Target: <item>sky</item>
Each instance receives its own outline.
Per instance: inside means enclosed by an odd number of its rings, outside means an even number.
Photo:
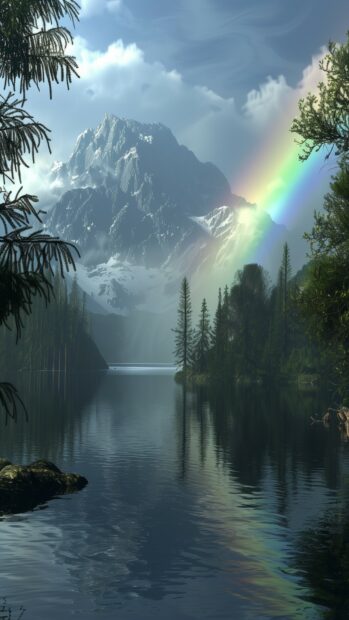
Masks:
[[[53,101],[49,100],[44,88],[29,95],[29,107],[36,117],[52,129],[53,156],[41,155],[34,177],[31,170],[30,182],[39,183],[46,180],[46,168],[55,160],[68,159],[78,134],[88,127],[96,127],[106,112],[146,122],[161,122],[170,127],[179,142],[186,145],[203,161],[212,161],[225,173],[235,192],[253,202],[259,201],[254,175],[256,160],[268,186],[280,183],[277,169],[273,178],[272,163],[268,162],[271,136],[276,154],[275,131],[279,132],[283,150],[291,147],[295,138],[289,134],[288,127],[296,113],[298,98],[313,89],[322,77],[317,66],[329,40],[344,41],[349,22],[349,8],[344,0],[269,0],[109,0],[81,0],[81,18],[74,31],[75,40],[72,51],[79,63],[80,79],[75,81],[69,93],[62,85],[55,89]],[[320,204],[332,170],[329,164],[320,165],[314,190],[294,216],[280,214],[280,222],[295,228],[309,227],[314,209]]]

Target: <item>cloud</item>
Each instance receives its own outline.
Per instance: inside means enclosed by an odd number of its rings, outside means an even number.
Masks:
[[[318,83],[320,76],[318,69],[319,56],[315,57],[305,70],[296,88],[291,88],[283,75],[274,78],[270,77],[262,84],[248,93],[244,104],[239,108],[233,97],[224,97],[205,86],[188,84],[177,70],[167,70],[161,62],[149,62],[136,43],[126,44],[119,39],[103,50],[91,49],[86,40],[76,37],[72,51],[76,56],[79,64],[80,80],[75,80],[69,93],[62,84],[55,90],[53,100],[49,102],[43,93],[32,92],[30,98],[30,108],[34,115],[53,130],[53,159],[66,159],[72,151],[77,135],[89,127],[96,127],[106,113],[135,119],[143,122],[161,122],[170,127],[179,141],[192,149],[202,161],[212,161],[222,169],[236,191],[241,188],[248,200],[253,180],[248,173],[250,161],[266,148],[270,135],[274,134],[279,123],[280,140],[285,139],[284,150],[293,140],[289,128],[292,118],[296,115],[298,99]],[[266,184],[274,183],[275,178],[266,178]],[[41,174],[42,182],[45,185],[46,174]],[[50,160],[44,156],[46,166]],[[240,182],[244,175],[245,183]]]
[[[109,45],[104,51],[92,50],[84,39],[76,37],[72,51],[77,58],[79,66],[80,80],[75,80],[70,92],[66,91],[63,85],[56,88],[52,102],[48,102],[43,93],[32,92],[30,98],[31,110],[53,130],[55,158],[68,157],[77,135],[87,127],[96,126],[106,112],[147,122],[161,122],[169,126],[181,141],[195,133],[196,127],[201,126],[205,120],[209,123],[220,118],[228,120],[234,118],[236,113],[234,98],[223,98],[213,91],[203,86],[193,86],[185,82],[180,74],[175,70],[168,70],[159,62],[150,63],[145,59],[143,51],[134,43],[126,45],[120,40]]]
[[[83,19],[92,17],[96,15],[101,14],[106,11],[113,13],[117,12],[121,9],[122,5],[122,0],[81,0],[81,8],[80,17]]]
[[[254,89],[248,93],[246,102],[243,108],[243,110],[248,118],[257,125],[263,126],[279,113],[283,105],[287,102],[293,90],[287,84],[284,76],[281,75],[275,79],[268,77],[267,81],[260,86],[259,89]]]

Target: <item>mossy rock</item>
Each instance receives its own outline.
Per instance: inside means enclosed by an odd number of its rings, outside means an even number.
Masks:
[[[0,458],[0,471],[5,467],[8,465],[11,465],[11,462],[9,460],[2,458]]]
[[[77,474],[65,473],[61,472],[58,467],[49,461],[41,460],[36,461],[26,466],[13,464],[4,459],[0,459],[0,514],[7,514],[29,510],[57,495],[75,492],[85,487],[87,483],[86,478]]]

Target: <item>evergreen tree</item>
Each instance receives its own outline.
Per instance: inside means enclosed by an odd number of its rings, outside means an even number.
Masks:
[[[2,230],[0,237],[0,325],[7,325],[13,316],[17,336],[21,331],[23,315],[31,313],[34,296],[42,296],[47,303],[51,299],[52,285],[47,275],[55,261],[62,275],[65,270],[74,265],[71,245],[40,231],[31,231],[34,219],[41,225],[41,213],[35,206],[37,198],[19,190],[14,196],[7,185],[20,180],[22,167],[27,166],[26,155],[33,161],[41,143],[49,144],[49,130],[31,116],[24,106],[28,89],[34,85],[38,88],[45,82],[52,98],[52,83],[66,82],[68,87],[77,69],[75,59],[65,53],[72,40],[69,30],[59,24],[61,20],[67,18],[74,22],[78,17],[78,5],[75,0],[17,0],[13,2],[0,2],[0,77],[3,81],[4,94],[0,95],[0,175],[4,181],[0,191],[0,223]],[[18,395],[14,387],[7,383],[0,385],[0,404],[9,415],[15,415]]]
[[[221,373],[223,369],[222,366],[223,352],[225,347],[224,338],[224,323],[223,306],[222,293],[221,288],[219,288],[218,297],[218,301],[216,310],[214,318],[212,340],[212,357],[213,371]]]
[[[192,308],[189,284],[186,276],[182,281],[181,285],[178,312],[177,326],[175,330],[175,354],[176,362],[181,368],[186,379],[187,373],[192,363],[193,343],[192,314]]]
[[[205,297],[202,302],[200,316],[197,329],[194,336],[193,359],[194,370],[199,373],[205,373],[208,369],[209,355],[211,340],[210,325],[208,309]]]
[[[231,291],[231,320],[233,353],[236,365],[236,371],[243,376],[250,377],[256,376],[263,367],[264,355],[268,331],[268,299],[266,274],[261,266],[256,264],[244,265],[244,269],[238,272],[236,282]]]
[[[58,372],[82,369],[87,370],[105,367],[103,359],[88,333],[83,313],[83,301],[78,287],[74,293],[72,301],[67,297],[65,282],[57,273],[53,280],[53,287],[55,294],[55,302],[46,307],[44,302],[39,298],[33,300],[33,311],[25,319],[25,327],[20,341],[16,344],[15,332],[0,328],[0,371],[4,374],[11,374],[21,369],[32,370],[46,370]],[[12,327],[13,319],[9,326]]]
[[[286,372],[286,368],[290,354],[295,344],[295,336],[299,331],[297,323],[301,322],[296,309],[293,297],[295,286],[291,280],[292,272],[290,254],[289,248],[286,242],[283,247],[283,252],[276,285],[271,292],[269,306],[269,336],[266,348],[265,358],[269,376],[276,376],[280,373]]]
[[[291,269],[290,254],[288,244],[285,242],[283,249],[282,261],[279,273],[278,284],[278,299],[280,306],[281,330],[281,337],[282,355],[284,359],[287,359],[289,353],[290,327],[290,287]]]
[[[230,311],[230,294],[227,284],[224,289],[223,295],[222,306],[222,327],[223,337],[225,345],[225,353],[228,354],[229,343],[231,338]]]

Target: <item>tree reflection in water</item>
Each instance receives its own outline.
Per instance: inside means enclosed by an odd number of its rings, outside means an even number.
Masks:
[[[305,483],[307,488],[316,488],[319,471],[325,480],[325,487],[333,496],[334,506],[318,519],[315,515],[313,527],[305,529],[307,523],[300,514],[300,520],[305,524],[295,538],[294,550],[290,557],[290,570],[294,569],[309,591],[309,602],[313,602],[324,620],[347,620],[349,616],[349,482],[343,490],[344,453],[346,437],[337,426],[311,425],[310,417],[325,411],[329,401],[327,395],[316,392],[305,394],[295,390],[263,390],[254,386],[244,389],[201,389],[183,396],[181,415],[182,429],[181,453],[184,473],[187,467],[191,423],[195,416],[195,426],[198,431],[201,459],[204,464],[207,435],[212,430],[217,457],[231,475],[232,481],[237,480],[246,494],[262,491],[267,467],[273,472],[277,490],[277,512],[285,519],[283,523],[287,526],[291,509],[296,499],[300,485]],[[192,404],[188,408],[188,397]]]
[[[312,601],[327,608],[323,616],[328,620],[347,620],[349,616],[349,502],[347,498],[343,507],[338,507],[338,509],[327,514],[313,527],[308,529],[300,536],[296,558],[297,566],[301,568],[305,580],[312,593]]]
[[[0,457],[5,457],[14,462],[24,463],[39,457],[50,460],[58,464],[62,463],[64,457],[73,462],[76,438],[80,437],[84,417],[88,406],[98,389],[103,373],[70,373],[22,372],[15,377],[14,381],[23,396],[27,410],[29,416],[19,415],[16,421],[10,420],[7,425],[6,433],[0,432]],[[4,416],[0,418],[0,427],[6,425],[6,420]],[[40,446],[40,453],[36,454],[32,451],[34,446]]]
[[[332,489],[337,489],[340,484],[340,455],[341,435],[337,428],[326,429],[321,425],[310,425],[310,419],[314,412],[326,410],[327,396],[316,392],[304,394],[296,390],[267,390],[254,386],[244,389],[230,389],[218,388],[204,391],[202,389],[195,393],[196,405],[195,409],[200,432],[203,459],[205,452],[205,438],[210,426],[213,432],[216,448],[225,465],[238,480],[243,487],[259,489],[263,482],[266,461],[270,465],[276,477],[281,498],[280,513],[284,512],[282,505],[290,491],[296,485],[300,473],[310,481],[320,468],[324,470],[327,486]]]
[[[6,602],[6,598],[4,598],[0,603],[0,620],[20,620],[22,619],[25,612],[24,608],[20,608],[15,612],[8,606]]]

